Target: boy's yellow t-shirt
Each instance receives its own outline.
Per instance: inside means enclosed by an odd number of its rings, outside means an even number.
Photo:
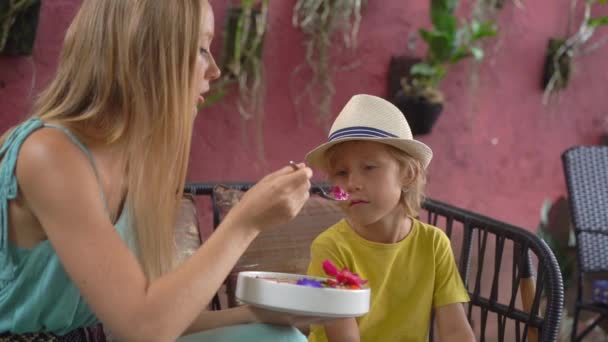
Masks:
[[[412,230],[403,240],[393,244],[378,243],[366,240],[358,235],[344,219],[319,235],[314,241],[311,247],[311,262],[307,273],[316,276],[326,276],[322,267],[323,261],[329,259],[340,269],[345,266],[351,271],[366,279],[371,290],[371,300],[369,313],[357,319],[362,342],[393,341],[427,341],[432,309],[449,304],[469,301],[469,297],[458,272],[449,240],[442,230],[412,218]],[[327,341],[323,325],[312,325],[309,337],[310,342]]]

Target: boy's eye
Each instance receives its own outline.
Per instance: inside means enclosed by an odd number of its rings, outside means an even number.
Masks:
[[[344,176],[348,173],[346,171],[342,170],[340,171],[338,171],[334,173],[334,176],[338,177],[343,176]]]
[[[201,54],[208,54],[209,52],[208,50],[204,48],[200,48],[199,50]]]
[[[376,168],[376,166],[374,165],[365,165],[365,169],[367,170],[371,170]]]

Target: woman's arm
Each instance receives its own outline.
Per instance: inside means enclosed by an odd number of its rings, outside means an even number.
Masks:
[[[295,172],[287,167],[265,177],[231,212],[206,243],[188,260],[177,269],[151,282],[146,277],[135,256],[121,239],[109,220],[100,196],[98,183],[91,165],[80,149],[61,133],[50,129],[43,129],[32,134],[21,148],[16,171],[21,193],[27,205],[38,219],[67,272],[99,319],[118,336],[127,340],[164,341],[177,339],[195,319],[210,300],[237,260],[263,227],[275,225],[294,217],[308,198],[310,169],[304,168]]]
[[[435,316],[437,321],[439,340],[440,342],[451,341],[460,341],[464,342],[475,341],[475,337],[466,316],[462,303],[455,303],[435,308]]]
[[[247,305],[242,305],[237,307],[215,311],[203,311],[184,334],[190,334],[202,331],[231,325],[255,323],[264,323],[282,325],[305,326],[331,321],[327,318],[309,316],[299,316],[282,312],[267,310]]]

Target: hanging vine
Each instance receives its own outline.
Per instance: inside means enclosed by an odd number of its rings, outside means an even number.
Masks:
[[[305,36],[305,47],[306,51],[305,64],[295,69],[292,76],[296,76],[307,66],[312,72],[312,78],[304,88],[295,97],[296,109],[304,98],[308,97],[310,103],[318,104],[319,114],[319,124],[327,125],[330,118],[332,100],[335,90],[332,80],[332,74],[334,70],[331,66],[331,51],[336,33],[342,33],[342,40],[345,47],[351,49],[356,48],[357,35],[362,18],[361,14],[368,0],[298,0],[293,10],[293,25],[301,30]]]
[[[222,77],[214,83],[205,103],[205,107],[214,104],[226,95],[230,86],[236,85],[238,90],[237,109],[241,116],[246,120],[262,113],[265,88],[262,55],[263,43],[267,27],[268,7],[269,0],[241,0],[239,7],[234,7],[229,10],[224,35],[224,45],[222,51]]]
[[[552,94],[557,91],[566,87],[570,78],[572,61],[578,55],[582,53],[588,53],[598,48],[602,45],[608,42],[608,36],[586,49],[583,49],[584,45],[593,35],[599,26],[608,24],[608,16],[596,17],[591,16],[592,7],[595,3],[606,5],[608,0],[585,0],[583,18],[576,32],[567,38],[563,39],[554,39],[550,40],[548,49],[543,82],[544,86],[543,104],[547,105]],[[568,31],[569,31],[577,5],[577,0],[571,0],[570,13],[568,23]]]
[[[480,23],[487,22],[496,22],[498,13],[505,7],[505,0],[475,0],[472,12],[472,20]],[[474,119],[476,110],[475,106],[477,99],[477,92],[479,88],[479,71],[482,60],[478,59],[473,59],[469,74],[469,84],[468,93],[470,105],[469,111],[469,126],[471,126]],[[483,41],[477,41],[472,44],[477,48],[482,48]],[[498,44],[495,44],[494,53],[496,53],[498,48]],[[518,5],[517,0],[513,0],[517,6]]]

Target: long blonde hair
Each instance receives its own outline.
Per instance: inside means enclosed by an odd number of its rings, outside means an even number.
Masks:
[[[138,243],[139,259],[148,277],[155,278],[173,268],[174,242],[173,227],[186,176],[194,116],[195,83],[194,78],[202,14],[210,8],[205,0],[160,1],[156,0],[85,0],[66,34],[56,76],[34,104],[33,116],[66,126],[89,146],[119,144],[124,147],[126,164],[127,206]]]

